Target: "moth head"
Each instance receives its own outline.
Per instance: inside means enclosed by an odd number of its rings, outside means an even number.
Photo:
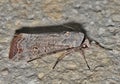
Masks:
[[[90,46],[90,44],[89,39],[86,38],[82,45],[82,48],[89,48]]]

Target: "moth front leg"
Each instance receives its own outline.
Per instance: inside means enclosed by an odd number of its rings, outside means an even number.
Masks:
[[[84,51],[82,48],[81,50],[80,50],[83,57],[88,68],[90,71],[90,67],[87,61],[85,56]]]
[[[62,52],[62,56],[61,54],[57,59],[57,60],[54,65],[52,69],[54,69],[59,62],[60,61],[67,55],[71,53],[73,49],[69,49],[71,50],[66,50],[63,54]]]

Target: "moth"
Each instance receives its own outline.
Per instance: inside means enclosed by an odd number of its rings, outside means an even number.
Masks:
[[[85,57],[84,53],[84,49],[89,47],[89,44],[93,41],[95,41],[97,45],[98,45],[103,48],[107,49],[111,50],[110,49],[105,47],[100,44],[95,40],[91,38],[88,36],[86,31],[82,25],[82,24],[74,22],[69,22],[67,23],[66,23],[58,25],[43,26],[33,27],[23,27],[15,31],[15,34],[11,42],[10,50],[9,55],[9,59],[17,60],[21,60],[24,59],[28,61],[26,62],[30,62],[37,59],[41,59],[40,58],[45,56],[46,55],[53,54],[61,51],[65,51],[62,55],[57,58],[57,60],[54,65],[53,68],[54,69],[58,63],[60,61],[67,55],[71,53],[76,51],[80,51],[85,61],[88,68],[89,70],[90,68],[90,67]]]

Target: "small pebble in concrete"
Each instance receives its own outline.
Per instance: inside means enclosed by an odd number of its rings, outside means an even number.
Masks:
[[[112,15],[112,20],[114,21],[118,21],[119,23],[120,19],[120,14],[116,14]]]
[[[39,79],[41,80],[44,76],[46,74],[42,73],[39,73],[38,76]]]

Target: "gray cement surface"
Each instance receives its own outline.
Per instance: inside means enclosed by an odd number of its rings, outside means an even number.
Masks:
[[[0,0],[0,84],[119,84],[120,82],[120,0]],[[83,58],[79,52],[74,52],[67,56],[61,61],[59,63],[54,70],[52,70],[52,66],[53,66],[57,58],[61,53],[53,54],[54,55],[49,55],[41,59],[28,63],[24,60],[17,62],[8,59],[8,55],[9,51],[10,43],[13,37],[15,30],[18,29],[23,26],[30,26],[53,25],[62,23],[67,22],[68,22],[71,21],[75,21],[80,23],[83,24],[85,29],[87,30],[89,35],[95,39],[101,44],[105,46],[113,49],[112,51],[103,49],[93,43],[92,44],[89,49],[85,49],[86,58],[92,70],[88,70],[85,63]]]

